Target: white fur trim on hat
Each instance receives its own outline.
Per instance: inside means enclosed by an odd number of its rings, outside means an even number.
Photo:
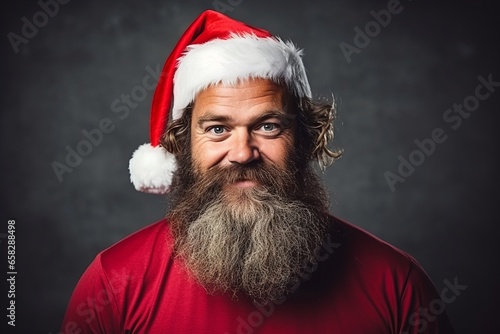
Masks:
[[[233,85],[237,83],[239,79],[256,78],[267,78],[273,80],[283,80],[297,97],[311,97],[311,92],[301,57],[303,53],[290,42],[285,42],[276,37],[260,38],[254,35],[248,34],[240,35],[232,34],[229,39],[215,39],[203,44],[196,44],[188,46],[183,56],[178,59],[178,66],[174,78],[174,102],[172,112],[172,116],[174,120],[182,117],[182,110],[194,101],[197,94],[210,85],[218,83]]]
[[[175,156],[160,146],[154,147],[149,144],[143,144],[135,151],[129,163],[130,179],[137,190],[144,192],[156,194],[162,194],[167,193],[172,182],[173,174],[177,167]]]

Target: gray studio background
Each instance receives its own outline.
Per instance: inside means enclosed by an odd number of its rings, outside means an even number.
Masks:
[[[232,1],[231,16],[290,39],[305,50],[305,62],[315,97],[337,96],[339,108],[335,146],[345,149],[345,156],[324,173],[332,200],[332,211],[338,216],[364,228],[416,257],[441,291],[445,279],[468,286],[447,308],[458,333],[493,333],[498,327],[499,302],[498,181],[498,134],[500,87],[454,130],[442,119],[445,111],[474,93],[480,75],[500,81],[497,14],[495,7],[482,0],[443,3],[401,0],[403,10],[347,63],[339,45],[344,42],[354,45],[355,26],[362,28],[374,18],[369,12],[387,8],[388,1]],[[34,1],[4,3],[2,11],[2,49],[1,84],[2,264],[5,260],[5,227],[8,219],[15,219],[17,240],[16,327],[19,333],[57,333],[73,287],[96,253],[136,230],[162,218],[166,205],[165,198],[136,192],[128,180],[128,160],[138,145],[148,141],[148,115],[152,91],[125,115],[112,112],[111,103],[141,85],[149,67],[161,66],[184,29],[202,10],[213,7],[213,1],[73,1],[59,7],[59,11],[16,53],[7,37],[8,32],[20,34],[24,15],[30,20],[42,8]],[[399,155],[407,159],[416,146],[413,140],[429,138],[434,128],[442,128],[447,137],[403,183],[396,183],[393,192],[383,176],[388,171],[397,173]],[[65,163],[68,145],[74,149],[85,137],[81,131],[97,129],[104,118],[109,118],[114,126],[71,173],[64,173],[60,183],[51,165],[55,161]]]

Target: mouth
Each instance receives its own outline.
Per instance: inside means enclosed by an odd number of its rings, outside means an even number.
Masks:
[[[232,184],[234,186],[240,188],[247,188],[256,186],[257,184],[256,182],[251,180],[245,179],[241,180],[239,180]]]

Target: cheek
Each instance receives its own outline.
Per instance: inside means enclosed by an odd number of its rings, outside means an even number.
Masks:
[[[192,159],[195,165],[203,171],[205,171],[211,167],[218,164],[223,159],[227,152],[227,150],[224,146],[219,143],[209,142],[210,141],[197,140],[196,138],[192,138],[191,150],[192,154]]]
[[[264,158],[281,167],[285,167],[288,163],[289,158],[293,151],[293,140],[289,137],[281,138],[281,139],[264,143],[260,147],[260,153]]]

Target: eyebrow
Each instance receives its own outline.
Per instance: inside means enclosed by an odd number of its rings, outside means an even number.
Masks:
[[[221,122],[226,123],[231,121],[233,117],[221,115],[217,115],[213,113],[209,112],[208,112],[198,119],[197,124],[201,127],[204,123],[209,122]]]
[[[223,115],[218,115],[213,113],[209,111],[199,118],[197,122],[198,126],[202,127],[203,124],[207,122],[214,122],[229,123],[234,120],[231,116]],[[256,124],[270,118],[278,118],[282,120],[286,118],[286,114],[282,111],[278,111],[268,111],[263,114],[252,120],[252,124]]]

